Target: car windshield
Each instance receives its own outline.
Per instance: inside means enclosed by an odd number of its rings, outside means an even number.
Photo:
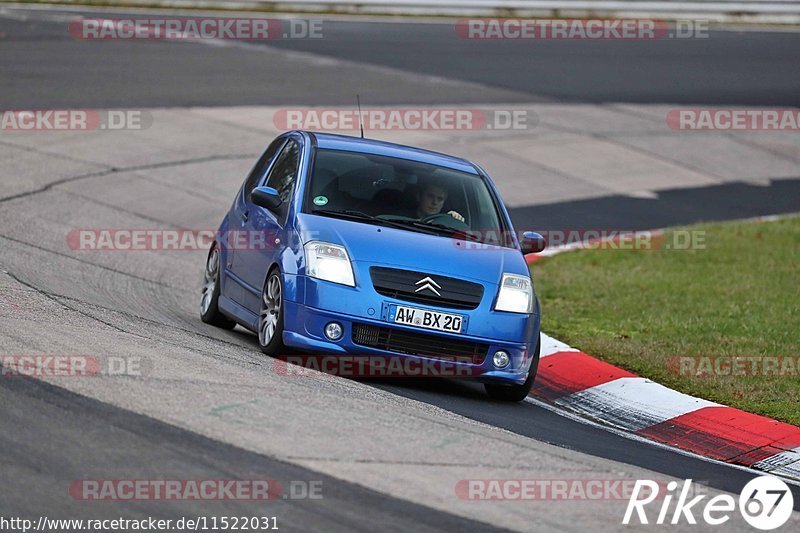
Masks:
[[[320,149],[316,151],[310,184],[310,202],[305,211],[322,215],[354,219],[367,223],[387,225],[428,233],[465,236],[470,239],[500,244],[498,237],[503,234],[500,216],[487,184],[480,176],[436,165],[393,157],[338,150]]]

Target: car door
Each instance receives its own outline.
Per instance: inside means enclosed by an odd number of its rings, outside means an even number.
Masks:
[[[285,137],[278,137],[267,148],[256,163],[247,177],[235,199],[232,209],[232,219],[230,223],[230,229],[237,233],[226,236],[223,240],[224,244],[231,244],[228,256],[228,261],[226,266],[231,269],[236,250],[235,241],[236,235],[241,230],[243,223],[249,215],[249,211],[247,205],[250,201],[251,192],[256,187],[264,183],[268,171],[275,157],[287,140]]]
[[[269,267],[277,258],[287,240],[284,229],[286,224],[297,178],[302,146],[299,138],[289,138],[283,145],[268,170],[266,178],[263,182],[256,181],[257,185],[271,187],[277,190],[283,202],[277,208],[269,209],[253,204],[249,192],[245,195],[243,209],[239,217],[241,235],[237,236],[238,247],[233,258],[233,271],[245,287],[244,301],[239,302],[254,313],[259,313],[261,293]]]

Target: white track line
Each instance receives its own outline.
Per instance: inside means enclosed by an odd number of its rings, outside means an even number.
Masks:
[[[544,333],[541,333],[540,342],[541,342],[540,351],[540,358],[546,357],[559,352],[579,352],[579,350],[575,349],[560,341]]]
[[[611,425],[633,431],[637,431],[697,410],[706,407],[717,407],[719,404],[684,394],[644,378],[638,377],[622,377],[555,400],[555,404],[580,412]]]

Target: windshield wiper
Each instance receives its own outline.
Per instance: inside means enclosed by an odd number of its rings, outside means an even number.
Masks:
[[[428,222],[424,222],[417,220],[411,220],[407,222],[417,227],[421,227],[447,231],[449,233],[453,233],[463,231],[465,231],[457,229],[441,224]]]
[[[381,225],[403,229],[409,229],[410,224],[416,226],[412,220],[407,222],[384,219],[377,216],[354,210],[315,210],[310,213],[328,216],[346,218],[353,220],[374,222]],[[419,227],[424,233],[436,235],[437,228],[430,226],[426,227],[423,223]]]
[[[448,235],[462,237],[466,240],[481,242],[481,239],[476,235],[469,233],[468,230],[455,228],[442,224],[418,221],[409,221],[408,223],[421,228],[429,228],[433,230],[443,231],[447,233]]]
[[[413,219],[403,220],[382,218],[379,216],[372,215],[356,210],[315,210],[311,213],[346,218],[354,220],[367,221],[374,222],[382,225],[404,229],[409,229],[413,228],[427,234],[438,235],[446,234],[448,236],[455,236],[462,237],[466,240],[481,242],[480,238],[467,232],[467,230],[454,228],[442,224],[425,222]]]

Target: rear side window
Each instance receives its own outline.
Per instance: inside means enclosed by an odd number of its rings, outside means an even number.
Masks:
[[[299,163],[299,144],[293,140],[289,140],[283,148],[278,156],[266,182],[266,186],[274,188],[282,200],[282,204],[275,210],[279,217],[285,219],[296,181]]]
[[[250,203],[252,190],[257,186],[265,176],[271,162],[277,152],[283,145],[286,142],[284,138],[280,138],[273,141],[259,159],[246,180],[244,186],[244,192],[246,201]]]

